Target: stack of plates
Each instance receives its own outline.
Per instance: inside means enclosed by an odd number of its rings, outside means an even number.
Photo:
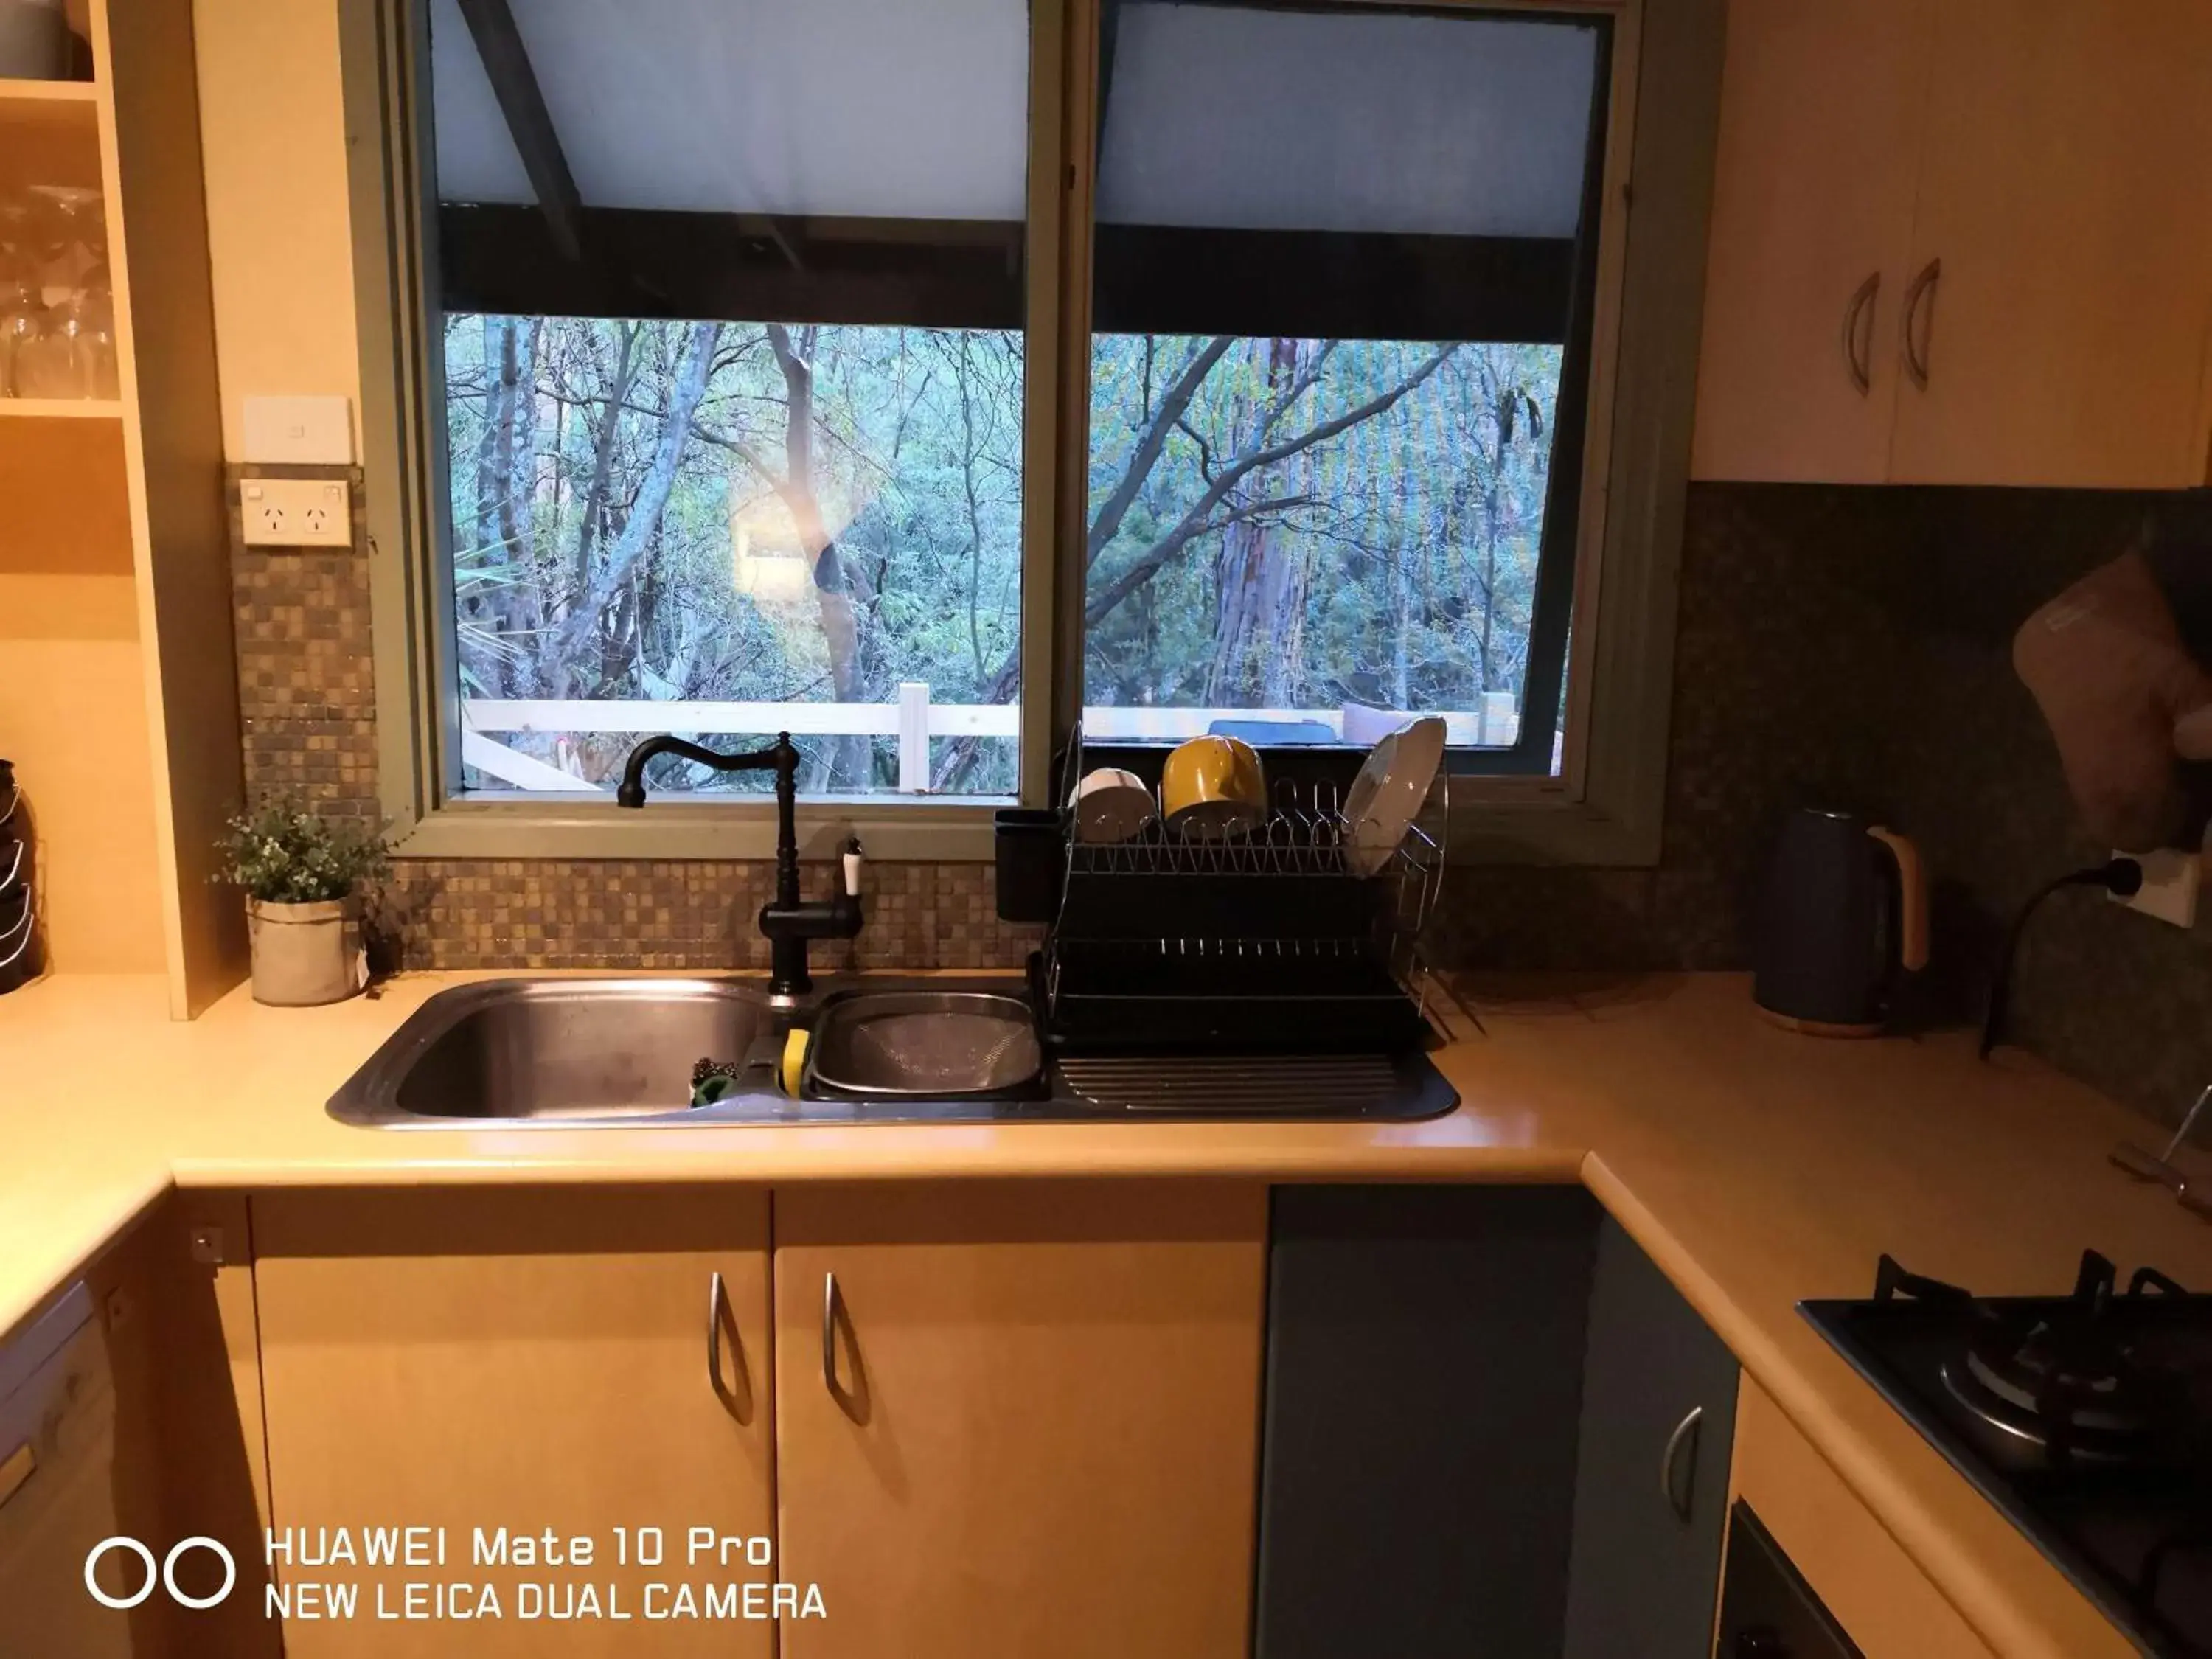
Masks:
[[[33,940],[35,915],[30,878],[31,851],[27,808],[23,806],[9,762],[0,760],[0,993],[10,990],[34,975],[36,965]]]

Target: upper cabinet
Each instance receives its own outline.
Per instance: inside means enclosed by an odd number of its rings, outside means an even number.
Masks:
[[[2197,0],[2147,0],[2124,7],[2080,6],[2063,0],[1803,0],[1731,8],[1692,465],[1697,477],[1753,480],[2181,489],[2205,483],[2212,410],[2212,9]]]
[[[1886,480],[1901,368],[1891,349],[1911,246],[1927,48],[1926,0],[1812,0],[1808,3],[1739,3],[1730,8],[1692,467],[1698,477],[1878,483]]]
[[[1925,366],[1925,390],[1910,378],[1899,398],[1891,474],[1898,482],[2182,488],[2205,483],[2207,336],[2212,326],[2212,8],[2201,0],[2130,0],[2126,5],[2081,5],[2078,0],[1938,0],[1913,255],[1915,273],[1932,273],[1909,348]]]

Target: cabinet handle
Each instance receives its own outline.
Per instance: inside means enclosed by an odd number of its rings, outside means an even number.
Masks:
[[[822,1317],[822,1370],[824,1386],[834,1397],[841,1395],[836,1372],[836,1332],[839,1299],[837,1283],[833,1271],[825,1273]]]
[[[1692,1407],[1672,1431],[1662,1450],[1661,1477],[1662,1497],[1679,1518],[1686,1522],[1692,1518],[1694,1499],[1694,1458],[1703,1413],[1702,1406]],[[1677,1479],[1677,1470],[1686,1447],[1691,1455],[1687,1479]]]
[[[1881,274],[1878,270],[1869,275],[1850,298],[1843,320],[1842,345],[1849,376],[1856,390],[1863,397],[1871,393],[1871,364],[1874,329],[1870,309],[1880,289]]]
[[[723,1273],[716,1270],[710,1276],[707,1342],[707,1356],[710,1389],[740,1425],[750,1425],[752,1419],[752,1389],[742,1334],[738,1329]]]
[[[1901,326],[1903,350],[1909,375],[1917,387],[1924,392],[1929,386],[1929,349],[1932,335],[1932,308],[1926,330],[1919,325],[1923,301],[1931,301],[1942,272],[1941,258],[1931,259],[1913,280],[1904,300]]]
[[[707,1339],[707,1353],[710,1385],[719,1395],[722,1388],[722,1335],[724,1311],[726,1306],[726,1295],[723,1276],[718,1269],[711,1273]]]

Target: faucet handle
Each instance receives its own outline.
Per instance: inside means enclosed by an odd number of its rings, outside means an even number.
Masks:
[[[844,892],[847,896],[857,899],[860,895],[861,873],[866,857],[861,844],[857,836],[848,836],[842,845],[841,859]]]

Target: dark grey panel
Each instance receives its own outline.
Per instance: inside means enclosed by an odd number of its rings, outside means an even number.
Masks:
[[[1739,1370],[1735,1359],[1620,1225],[1608,1216],[1600,1224],[1583,1383],[1565,1652],[1567,1659],[1702,1659],[1711,1652]],[[1675,1462],[1672,1492],[1664,1485],[1663,1460],[1669,1441],[1692,1409],[1700,1409],[1693,1455],[1686,1440]]]
[[[1597,1207],[1578,1188],[1279,1188],[1274,1204],[1255,1653],[1267,1659],[1526,1659],[1559,1652],[1565,1595],[1581,1370]]]

